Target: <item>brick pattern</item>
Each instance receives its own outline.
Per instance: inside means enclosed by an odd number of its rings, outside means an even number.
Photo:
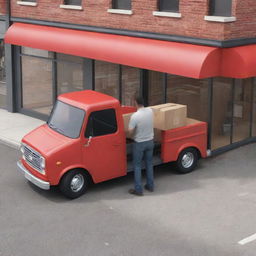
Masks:
[[[157,0],[132,0],[132,15],[127,15],[108,13],[107,11],[111,6],[111,0],[82,0],[83,11],[62,9],[58,5],[63,4],[63,0],[38,0],[37,7],[24,6],[18,5],[16,0],[11,0],[12,8],[12,16],[17,17],[69,23],[95,26],[149,32],[165,34],[170,34],[200,38],[205,38],[217,40],[224,40],[234,38],[250,38],[256,36],[256,0],[233,0],[233,6],[232,10],[233,14],[237,18],[237,22],[228,23],[210,22],[204,20],[204,16],[208,14],[209,0],[180,0],[180,8],[181,18],[159,17],[153,16],[152,12],[157,10]],[[0,0],[3,5],[4,1]]]
[[[0,0],[0,15],[5,15],[6,13],[6,0]]]

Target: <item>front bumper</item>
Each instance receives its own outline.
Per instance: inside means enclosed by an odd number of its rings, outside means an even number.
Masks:
[[[41,188],[41,189],[48,190],[50,189],[50,183],[42,180],[36,177],[29,172],[24,166],[21,161],[18,161],[17,163],[18,169],[20,172],[24,174],[25,178],[31,182],[32,183]]]

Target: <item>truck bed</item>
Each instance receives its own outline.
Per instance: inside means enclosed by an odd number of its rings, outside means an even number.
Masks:
[[[188,118],[187,117],[186,125],[181,127],[168,130],[164,131],[155,130],[155,143],[153,161],[154,166],[164,163],[175,161],[177,160],[179,155],[182,150],[189,147],[193,147],[197,149],[200,154],[200,157],[207,157],[207,124],[208,123]],[[132,146],[133,140],[127,139],[126,147],[127,153],[127,172],[132,171]],[[145,167],[143,162],[142,169],[146,168]]]

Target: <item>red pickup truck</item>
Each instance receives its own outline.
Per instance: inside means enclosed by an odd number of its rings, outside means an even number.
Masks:
[[[58,185],[62,193],[69,198],[76,198],[83,194],[88,188],[90,182],[97,183],[101,182],[125,175],[132,170],[132,161],[131,156],[132,141],[126,138],[124,127],[123,114],[133,112],[135,108],[121,106],[118,100],[110,96],[97,92],[89,90],[67,93],[59,96],[47,123],[35,129],[26,135],[22,140],[21,146],[22,158],[17,164],[19,169],[29,181],[41,188],[46,190],[50,189],[50,186]],[[169,162],[175,162],[179,172],[184,173],[192,171],[196,167],[199,157],[207,157],[207,123],[198,121],[194,122],[188,119],[188,124],[185,126],[165,131],[159,131],[158,140],[155,145],[153,162],[154,166]]]

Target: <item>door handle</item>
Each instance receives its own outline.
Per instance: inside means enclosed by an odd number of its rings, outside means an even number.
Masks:
[[[84,144],[84,147],[89,147],[90,144],[92,139],[92,136],[89,136],[88,140],[86,144]]]

